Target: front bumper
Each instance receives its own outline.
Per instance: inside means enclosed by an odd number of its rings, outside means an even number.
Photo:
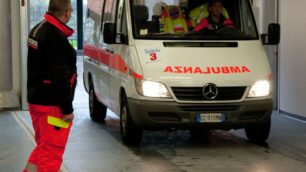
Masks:
[[[273,101],[270,99],[266,100],[248,101],[237,103],[206,103],[201,104],[191,103],[183,103],[159,101],[147,101],[139,100],[128,98],[129,111],[136,126],[137,126],[143,129],[173,129],[171,128],[180,129],[207,128],[210,129],[235,129],[244,128],[251,125],[255,125],[263,123],[269,119],[271,115],[273,106]],[[215,112],[218,113],[224,113],[226,121],[221,123],[198,123],[195,119],[196,113],[200,113],[198,112],[205,113]]]

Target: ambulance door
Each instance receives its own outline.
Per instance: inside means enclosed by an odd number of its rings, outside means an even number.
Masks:
[[[84,71],[86,74],[91,73],[95,93],[99,101],[105,105],[109,105],[109,96],[108,87],[105,83],[108,79],[107,75],[104,74],[108,72],[107,65],[105,62],[105,53],[103,49],[103,42],[102,33],[101,28],[102,30],[103,11],[105,6],[106,0],[88,0],[88,9],[87,16],[85,21],[84,38],[84,55],[84,59],[86,63],[84,63]]]
[[[109,45],[109,47],[114,53],[110,62],[110,66],[113,66],[110,70],[110,99],[112,108],[111,109],[115,112],[119,112],[120,108],[120,89],[121,83],[127,76],[128,68],[127,64],[127,60],[128,54],[127,56],[128,47],[127,43],[115,43],[117,44],[113,44]],[[116,11],[115,8],[116,13],[114,22],[116,25],[116,29],[117,35],[122,35],[127,36],[127,17],[126,13],[127,13],[125,6],[125,0],[117,0]]]
[[[103,23],[110,22],[114,22],[115,20],[116,8],[116,4],[117,0],[106,0],[103,11],[102,20],[102,25],[100,35],[101,38],[99,42],[99,47],[101,52],[100,61],[101,62],[100,67],[99,78],[100,92],[102,96],[102,101],[106,106],[110,108],[111,106],[110,101],[109,90],[110,86],[109,84],[110,76],[110,72],[111,68],[110,64],[112,60],[114,55],[114,51],[111,46],[105,43],[103,37]]]

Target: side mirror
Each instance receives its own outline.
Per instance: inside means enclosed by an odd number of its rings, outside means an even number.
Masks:
[[[278,45],[280,41],[280,25],[275,23],[271,23],[270,25],[269,23],[268,30],[268,34],[263,34],[261,35],[262,39],[264,45]]]
[[[103,36],[103,41],[108,44],[115,44],[116,42],[116,27],[115,23],[104,23]]]
[[[269,44],[274,45],[278,45],[280,41],[280,25],[278,24],[273,23],[269,25],[268,30],[268,38]]]
[[[119,33],[117,35],[116,31],[116,27],[115,23],[104,23],[103,36],[103,41],[108,44],[126,44],[128,43],[128,39],[127,35]]]

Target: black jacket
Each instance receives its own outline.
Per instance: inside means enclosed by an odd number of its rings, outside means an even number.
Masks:
[[[73,47],[69,44],[67,32],[71,35],[73,30],[57,19],[49,14],[46,14],[45,20],[35,26],[31,31],[29,35],[28,48],[28,77],[27,86],[28,96],[27,94],[28,103],[32,104],[41,105],[60,106],[63,114],[69,114],[73,112],[73,108],[72,104],[76,83],[76,53]]]

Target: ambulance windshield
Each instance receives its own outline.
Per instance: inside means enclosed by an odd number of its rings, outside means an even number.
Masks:
[[[215,40],[254,40],[259,38],[254,18],[251,10],[251,6],[249,0],[200,0],[202,1],[194,0],[160,0],[156,1],[148,0],[131,0],[131,9],[134,37],[137,39],[170,39]]]

